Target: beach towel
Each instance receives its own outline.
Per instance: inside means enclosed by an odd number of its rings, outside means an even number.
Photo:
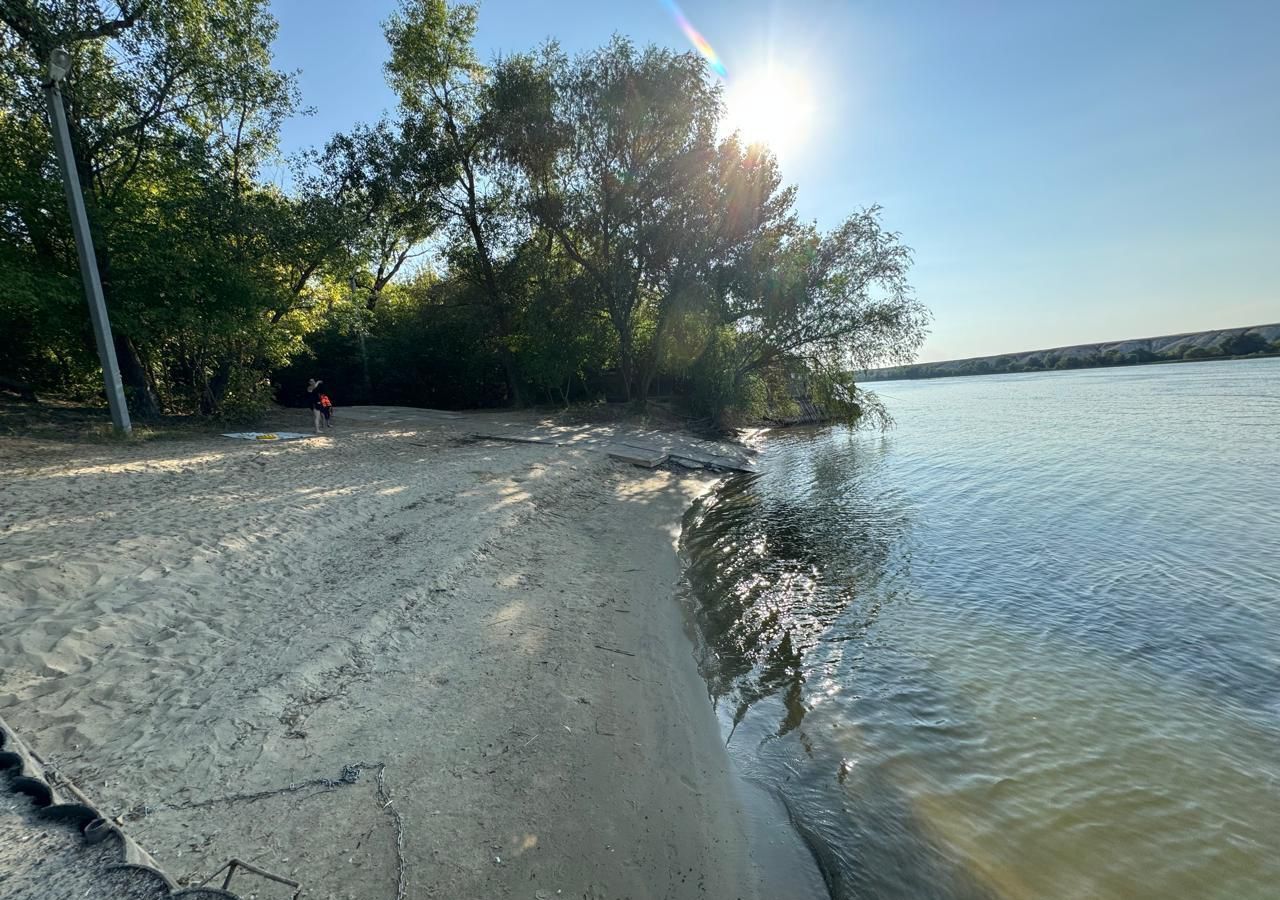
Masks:
[[[230,438],[261,441],[285,441],[306,438],[307,434],[292,432],[237,432],[235,433],[225,433],[221,436]]]

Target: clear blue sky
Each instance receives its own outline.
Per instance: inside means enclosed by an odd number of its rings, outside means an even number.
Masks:
[[[783,158],[784,174],[799,187],[799,211],[828,228],[857,206],[880,203],[887,221],[915,251],[914,286],[936,317],[922,359],[930,360],[1280,320],[1280,1],[1018,2],[883,0],[865,2],[684,0],[683,12],[720,54],[732,79],[762,68],[767,58],[804,75],[816,105],[812,132]],[[277,0],[277,65],[299,71],[303,100],[316,114],[287,123],[285,151],[312,145],[359,120],[372,120],[395,103],[380,71],[387,54],[380,27],[395,1]],[[542,2],[487,0],[481,4],[478,48],[483,56],[524,50],[552,36],[571,52],[600,45],[614,32],[683,49],[690,43],[660,0]]]

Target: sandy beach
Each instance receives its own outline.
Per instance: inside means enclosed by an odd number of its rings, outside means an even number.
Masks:
[[[628,467],[592,450],[469,438],[481,416],[448,417],[407,410],[343,411],[335,432],[303,441],[265,444],[206,436],[120,445],[0,439],[0,712],[50,767],[80,785],[176,878],[194,884],[233,856],[302,881],[309,898],[730,898],[756,895],[738,798],[673,592],[680,573],[676,545],[682,512],[715,476]],[[280,886],[246,882],[263,899],[289,894]],[[305,428],[300,412],[271,424]]]

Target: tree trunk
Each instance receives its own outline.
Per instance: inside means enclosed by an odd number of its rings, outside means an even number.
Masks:
[[[668,298],[661,308],[653,335],[643,359],[641,359],[639,377],[640,383],[637,401],[642,404],[646,402],[663,356],[670,318],[669,313],[673,302]]]
[[[640,380],[640,384],[638,394],[636,399],[639,404],[644,404],[649,396],[654,376],[654,371],[655,367],[646,365]]]
[[[624,392],[624,399],[629,402],[633,399],[633,388],[635,376],[634,358],[632,351],[631,335],[629,327],[625,329],[619,325],[615,325],[619,334],[619,369],[623,384]]]
[[[497,338],[501,345],[500,356],[507,382],[509,400],[518,408],[526,405],[523,383],[515,357],[506,345],[506,340],[512,333],[509,312],[506,301],[498,281],[490,251],[481,226],[476,189],[476,179],[469,159],[462,159],[463,176],[462,185],[466,193],[466,206],[461,215],[471,235],[480,267],[481,285],[487,296]],[[447,127],[456,132],[456,128],[451,119],[446,122]]]
[[[158,402],[147,379],[146,372],[132,344],[126,336],[113,331],[113,339],[123,384],[128,392],[128,402],[131,414],[135,417],[144,419],[157,417],[161,414]]]
[[[362,368],[362,385],[364,393],[364,402],[369,402],[372,396],[372,389],[367,348],[366,336],[362,325],[357,332]]]
[[[508,398],[515,407],[525,407],[527,403],[518,364],[510,350],[504,346],[500,353],[501,359],[508,388]]]
[[[212,379],[209,380],[201,397],[200,406],[202,415],[215,415],[221,408],[229,386],[233,365],[231,359],[224,359],[220,364]]]

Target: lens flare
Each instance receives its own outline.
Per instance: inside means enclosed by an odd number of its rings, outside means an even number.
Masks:
[[[699,53],[706,59],[712,70],[722,78],[727,78],[727,71],[717,52],[710,44],[692,25],[674,0],[661,0],[670,12],[678,25]]]

